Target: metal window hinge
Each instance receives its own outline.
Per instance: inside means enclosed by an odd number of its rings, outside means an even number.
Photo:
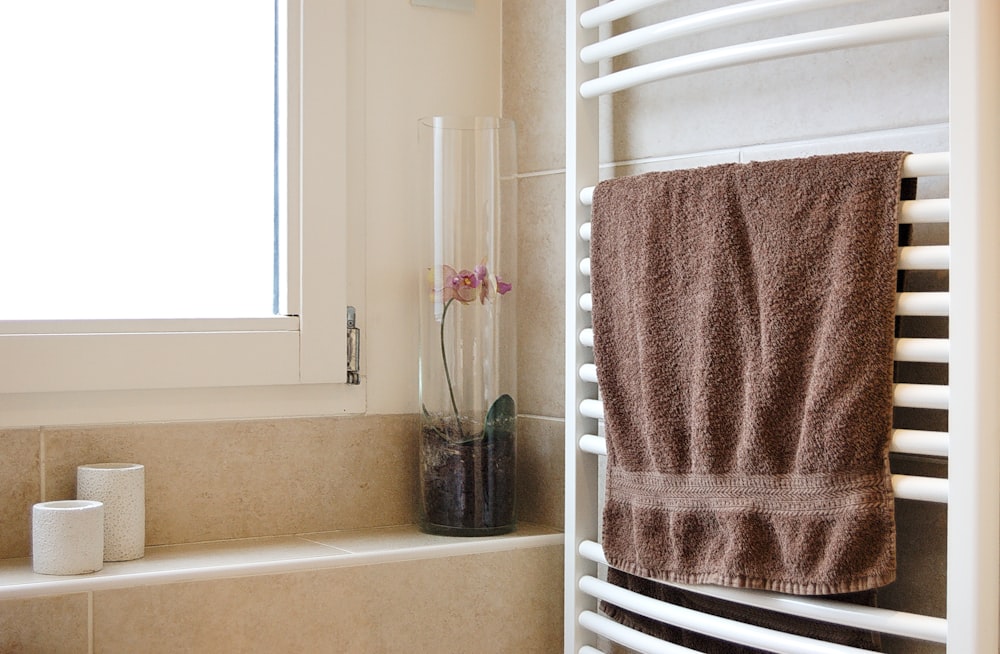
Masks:
[[[356,309],[352,306],[347,306],[347,383],[356,385],[360,383],[360,330],[356,325]]]

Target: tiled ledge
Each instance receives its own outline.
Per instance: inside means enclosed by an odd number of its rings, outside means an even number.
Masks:
[[[515,533],[494,537],[457,538],[423,534],[413,525],[359,530],[339,531],[289,536],[245,539],[192,544],[148,547],[144,558],[133,561],[105,564],[102,570],[91,574],[71,576],[36,575],[32,570],[30,558],[0,560],[0,600],[212,579],[293,572],[485,553],[559,545],[563,543],[563,534],[550,528],[528,523],[519,523]]]

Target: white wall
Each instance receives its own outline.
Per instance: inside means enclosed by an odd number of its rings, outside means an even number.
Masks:
[[[360,309],[363,344],[362,375],[367,388],[367,411],[374,414],[417,412],[418,267],[412,244],[416,239],[417,118],[430,115],[498,115],[500,111],[501,77],[501,0],[477,0],[474,13],[412,6],[404,0],[352,0],[352,37],[363,32],[364,38],[351,46],[352,64],[362,63],[364,74],[353,79],[354,97],[363,97],[365,106],[353,105],[356,133],[364,135],[364,156],[352,161],[356,174],[363,169],[363,197],[352,199],[352,241],[365,244],[353,249],[352,271],[364,271],[364,276],[351,274],[349,300]]]

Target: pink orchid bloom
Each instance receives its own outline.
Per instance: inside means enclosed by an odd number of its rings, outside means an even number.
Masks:
[[[498,295],[503,295],[512,290],[512,283],[504,282],[500,276],[501,275],[496,275],[496,287]]]
[[[450,266],[444,265],[443,270],[444,283],[443,296],[444,300],[456,299],[463,303],[471,302],[476,296],[476,288],[480,286],[480,281],[473,272],[466,270],[456,271]]]
[[[458,270],[449,265],[442,265],[442,274],[443,280],[442,297],[443,301],[457,300],[461,303],[466,304],[471,303],[478,296],[480,303],[485,304],[487,300],[492,300],[493,294],[504,295],[512,290],[512,284],[504,281],[499,275],[490,275],[485,260],[470,271],[466,269]]]
[[[479,299],[481,304],[485,304],[485,301],[489,298],[490,292],[490,286],[487,268],[483,262],[475,267],[475,274],[480,283]]]
[[[512,291],[512,284],[502,280],[499,275],[490,276],[485,259],[471,271],[463,269],[459,271],[448,265],[442,265],[442,282],[441,296],[444,303],[440,318],[441,346],[442,361],[456,424],[461,435],[462,429],[458,407],[456,402],[447,360],[445,342],[445,320],[452,302],[456,300],[463,304],[469,304],[478,294],[481,305],[491,298],[494,291],[500,296]]]

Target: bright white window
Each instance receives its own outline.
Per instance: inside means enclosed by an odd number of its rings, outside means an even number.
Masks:
[[[0,60],[4,61],[0,83],[9,90],[0,121],[0,174],[5,190],[0,195],[0,279],[9,280],[0,307],[0,320],[241,317],[274,315],[281,292],[276,286],[277,207],[285,200],[277,187],[279,120],[284,123],[284,98],[278,83],[277,16],[276,0],[173,0],[167,4],[126,0],[53,0],[46,2],[8,2],[0,5]]]
[[[17,161],[0,163],[4,187],[14,178],[20,188],[17,201],[0,200],[0,271],[0,372],[0,425],[291,414],[363,410],[363,394],[345,388],[346,370],[347,0],[280,0],[276,30],[274,0],[188,0],[166,3],[101,0],[0,3],[0,79],[6,95],[0,106],[0,140],[18,145]],[[33,135],[17,130],[28,112],[52,128]],[[62,213],[63,223],[42,225],[44,213]],[[114,252],[102,253],[86,240],[95,235]],[[113,73],[100,78],[88,74],[97,66]],[[77,304],[61,304],[53,298],[61,293]],[[29,255],[26,240],[43,246]],[[197,127],[180,126],[193,117]],[[103,23],[91,31],[87,20]]]

